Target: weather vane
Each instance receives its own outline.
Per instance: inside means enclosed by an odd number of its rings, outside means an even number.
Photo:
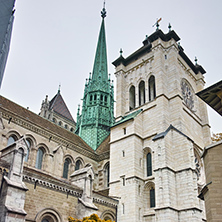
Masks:
[[[104,19],[106,16],[105,1],[105,0],[104,1],[103,8],[101,12],[101,17]]]
[[[160,29],[159,28],[159,23],[162,19],[163,18],[159,18],[159,20],[158,18],[156,22],[152,27],[156,26],[156,30]]]

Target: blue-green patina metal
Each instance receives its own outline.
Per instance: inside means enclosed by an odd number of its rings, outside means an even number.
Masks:
[[[107,62],[106,40],[105,33],[105,28],[104,19],[106,16],[106,11],[104,7],[101,13],[102,21],[99,36],[95,58],[94,63],[92,75],[89,73],[89,79],[86,80],[82,108],[82,112],[80,115],[80,107],[78,107],[77,118],[76,133],[89,145],[96,151],[97,148],[110,133],[110,128],[114,122],[114,96],[113,83],[108,75]]]

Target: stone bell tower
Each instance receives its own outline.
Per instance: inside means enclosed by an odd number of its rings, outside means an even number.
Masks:
[[[104,20],[106,16],[106,11],[104,7],[101,13],[102,20],[97,47],[94,64],[92,75],[90,74],[88,79],[86,81],[83,99],[82,109],[82,113],[80,115],[80,108],[78,108],[77,121],[76,130],[76,134],[78,135],[95,150],[110,133],[110,128],[114,121],[114,99],[113,84],[108,76],[107,65],[106,39],[105,36],[105,27]]]
[[[175,222],[200,221],[204,220],[203,207],[203,202],[198,199],[198,191],[204,183],[204,178],[200,156],[201,151],[210,141],[210,135],[206,105],[194,94],[204,88],[204,79],[205,69],[196,63],[191,62],[178,42],[181,38],[169,28],[169,32],[165,34],[157,26],[157,30],[143,41],[143,46],[124,59],[122,53],[113,63],[116,69],[117,88],[116,101],[116,121],[111,129],[110,150],[110,195],[119,198],[120,202],[117,213],[119,222],[132,221],[154,221]]]

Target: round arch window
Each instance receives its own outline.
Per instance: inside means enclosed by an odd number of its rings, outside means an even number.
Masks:
[[[9,137],[8,140],[7,144],[8,146],[14,143],[17,139],[17,137],[13,135]]]

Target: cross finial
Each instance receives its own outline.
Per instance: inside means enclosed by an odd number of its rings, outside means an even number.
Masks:
[[[156,23],[152,26],[152,27],[156,26],[156,30],[160,29],[159,28],[159,23],[162,19],[163,18],[157,19]]]
[[[106,16],[105,1],[105,0],[104,0],[103,7],[103,8],[101,12],[101,17],[104,19]]]

